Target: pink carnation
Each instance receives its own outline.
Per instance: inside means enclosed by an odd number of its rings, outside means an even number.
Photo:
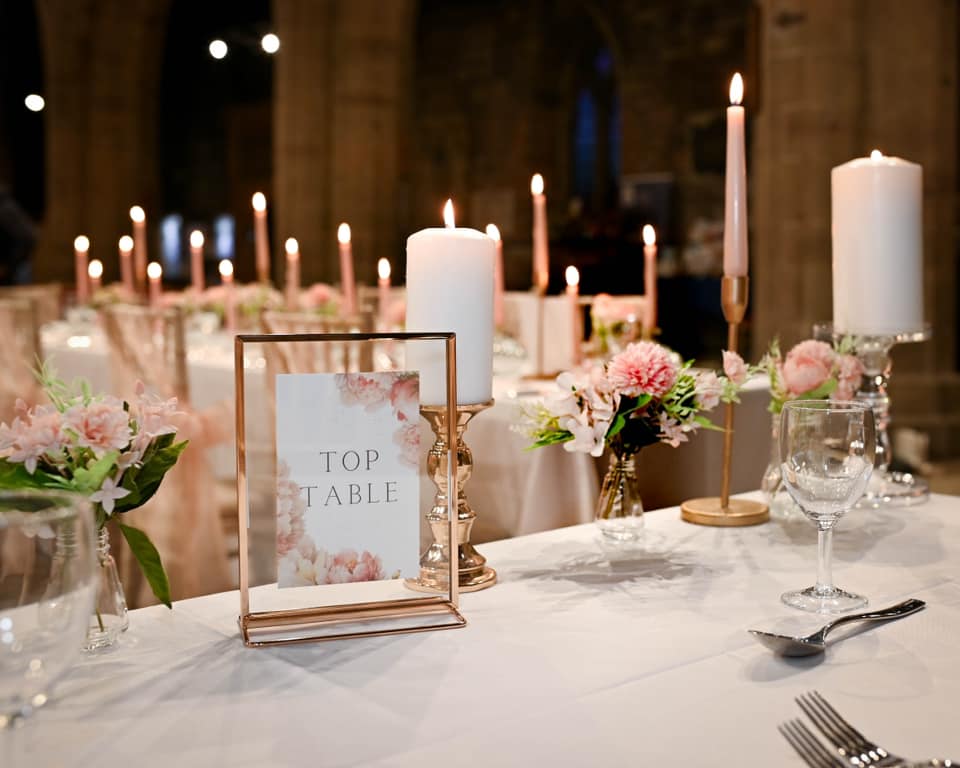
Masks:
[[[723,360],[723,367],[726,377],[738,385],[742,385],[746,381],[748,370],[743,358],[737,353],[732,351],[725,350],[722,352]]]
[[[644,394],[660,397],[670,390],[676,381],[679,367],[673,355],[664,347],[653,342],[642,341],[630,344],[610,361],[607,370],[607,378],[611,386],[622,394],[635,397]]]
[[[132,435],[128,416],[121,401],[111,396],[85,405],[79,404],[71,407],[64,413],[64,427],[74,432],[77,436],[77,445],[91,448],[97,458],[112,450],[122,450],[130,443]]]
[[[863,365],[858,358],[852,355],[841,355],[838,359],[838,386],[833,395],[840,400],[849,400],[853,399],[861,384],[864,371]]]
[[[790,350],[784,363],[782,372],[784,384],[791,395],[798,396],[803,395],[821,386],[830,378],[835,359],[835,355],[830,345],[822,341],[808,340],[799,343]]]

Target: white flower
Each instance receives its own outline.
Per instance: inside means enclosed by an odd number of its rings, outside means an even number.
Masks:
[[[100,489],[90,495],[90,500],[94,502],[99,502],[108,516],[114,512],[115,500],[121,499],[129,495],[130,491],[124,488],[116,486],[115,481],[109,477],[104,479],[103,483]]]
[[[716,407],[719,403],[724,390],[723,384],[718,376],[712,371],[702,371],[695,374],[695,389],[698,403],[703,410],[710,410]]]

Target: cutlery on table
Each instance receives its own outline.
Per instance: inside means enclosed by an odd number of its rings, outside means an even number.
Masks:
[[[926,605],[923,601],[911,598],[896,605],[880,610],[863,612],[840,617],[828,623],[812,634],[802,637],[795,637],[758,630],[747,630],[764,645],[780,655],[789,656],[807,656],[824,652],[826,645],[825,641],[827,634],[840,625],[857,621],[885,621],[901,618],[921,610]]]

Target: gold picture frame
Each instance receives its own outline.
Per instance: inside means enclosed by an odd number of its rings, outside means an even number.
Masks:
[[[250,564],[250,538],[251,502],[248,483],[247,422],[248,393],[246,387],[247,349],[253,345],[296,345],[301,351],[304,344],[357,345],[397,342],[443,342],[448,440],[449,449],[446,456],[448,487],[456,487],[457,468],[456,411],[456,336],[453,332],[422,333],[318,333],[240,334],[235,337],[234,354],[236,405],[236,440],[240,613],[238,621],[243,643],[249,648],[458,628],[467,624],[458,607],[458,558],[450,557],[448,591],[430,596],[412,593],[412,597],[257,611],[251,610]],[[449,519],[449,541],[456,541],[457,517],[453,514]],[[276,465],[272,472],[275,483]]]

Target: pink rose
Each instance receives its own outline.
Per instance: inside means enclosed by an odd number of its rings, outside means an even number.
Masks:
[[[336,381],[341,394],[341,400],[346,405],[361,405],[368,411],[374,411],[386,402],[388,394],[377,378],[358,373],[337,374]]]
[[[861,385],[864,369],[859,359],[852,355],[839,355],[838,386],[834,393],[835,398],[841,400],[852,400]]]
[[[389,399],[399,421],[419,422],[419,380],[415,377],[404,377],[395,381],[390,390]]]
[[[821,341],[808,340],[799,343],[790,350],[783,365],[783,381],[789,393],[794,396],[804,395],[821,386],[830,378],[835,359],[835,355],[829,344]]]
[[[657,398],[669,391],[676,381],[679,366],[673,355],[664,347],[653,342],[643,341],[630,344],[611,360],[607,368],[607,378],[611,386],[622,394],[635,397],[646,393]]]
[[[101,400],[92,402],[87,405],[78,404],[71,407],[64,413],[64,427],[76,433],[78,445],[91,448],[98,458],[112,450],[122,450],[130,443],[132,435],[127,413],[124,409],[121,401],[111,396]]]
[[[743,358],[737,353],[732,351],[724,350],[722,354],[723,356],[723,367],[726,377],[738,385],[742,385],[746,381],[748,370]]]

